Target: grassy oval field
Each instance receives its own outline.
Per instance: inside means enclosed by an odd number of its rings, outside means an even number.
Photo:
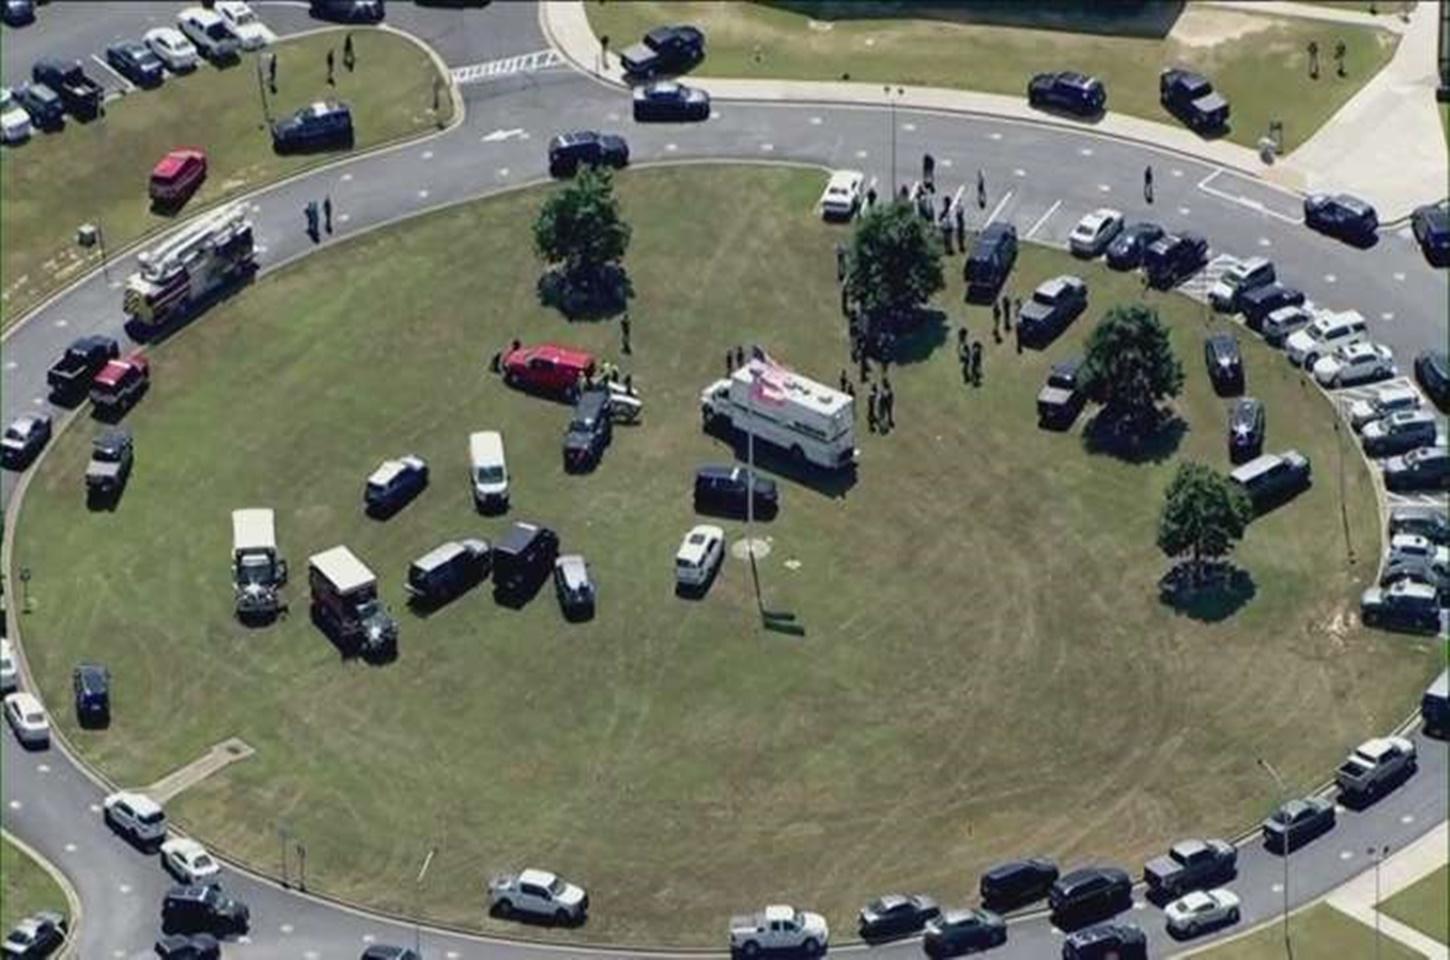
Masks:
[[[1182,834],[1234,832],[1263,814],[1273,795],[1251,758],[1267,756],[1299,787],[1322,780],[1348,746],[1398,721],[1438,662],[1429,643],[1359,629],[1352,614],[1378,548],[1377,509],[1367,473],[1351,446],[1337,451],[1331,406],[1277,355],[1244,337],[1249,389],[1268,403],[1269,449],[1298,448],[1314,461],[1314,488],[1253,525],[1238,554],[1254,591],[1230,616],[1191,618],[1159,603],[1154,584],[1167,566],[1153,544],[1161,493],[1181,457],[1225,466],[1224,401],[1212,395],[1201,360],[1201,337],[1222,324],[1179,295],[1147,294],[1169,322],[1188,377],[1178,409],[1188,426],[1175,452],[1138,465],[1086,450],[1079,434],[1038,431],[1032,403],[1050,362],[1072,353],[1107,306],[1145,296],[1138,281],[1039,247],[1023,249],[1013,291],[1070,269],[1089,279],[1090,310],[1044,354],[986,341],[983,386],[964,386],[946,328],[928,329],[891,373],[899,428],[885,437],[861,431],[859,482],[834,496],[786,480],[760,572],[766,607],[795,614],[800,636],[762,629],[747,565],[732,559],[703,602],[673,596],[672,552],[691,523],[690,472],[731,452],[699,429],[698,391],[721,373],[728,348],[757,341],[800,370],[832,382],[847,359],[831,250],[843,233],[812,214],[825,175],[800,169],[690,166],[625,173],[617,186],[633,235],[633,356],[621,356],[615,323],[569,322],[537,302],[529,225],[548,188],[526,190],[433,213],[318,252],[268,277],[153,353],[154,389],[128,418],[137,438],[137,469],[116,512],[88,512],[81,477],[93,426],[83,420],[56,441],[26,494],[13,562],[31,567],[34,612],[23,619],[25,652],[67,737],[116,781],[144,786],[234,735],[257,751],[172,801],[171,814],[221,849],[274,873],[281,827],[307,845],[308,887],[371,905],[498,932],[516,929],[483,916],[482,882],[494,870],[545,864],[590,885],[593,918],[559,938],[719,945],[727,914],[773,900],[822,908],[841,934],[867,896],[900,887],[963,900],[987,862],[1027,852],[1131,864]],[[475,515],[465,474],[468,432],[502,429],[514,477],[512,518],[544,521],[593,563],[602,593],[593,623],[566,625],[548,588],[520,612],[498,607],[482,588],[424,619],[405,610],[401,581],[407,562],[447,538],[500,535],[506,521]],[[512,391],[487,372],[487,358],[512,338],[570,343],[623,363],[646,399],[644,423],[620,428],[596,473],[566,476],[559,455],[567,408]],[[306,556],[345,542],[378,571],[401,626],[401,658],[384,668],[343,661],[306,617]],[[228,511],[270,505],[293,573],[291,618],[263,630],[233,621]],[[362,481],[381,459],[414,451],[431,462],[431,488],[386,523],[362,515]],[[114,727],[81,732],[67,711],[70,667],[83,657],[107,662],[115,679]],[[984,338],[987,312],[962,306],[957,258],[942,308]],[[438,848],[421,892],[412,881],[428,848]]]

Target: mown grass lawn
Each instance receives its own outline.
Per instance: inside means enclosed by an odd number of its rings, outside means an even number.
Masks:
[[[1374,928],[1326,904],[1320,904],[1290,917],[1290,938],[1293,960],[1336,960],[1347,957],[1379,957],[1383,960],[1414,960],[1421,955],[1386,936],[1376,946]],[[1265,926],[1254,933],[1194,955],[1195,960],[1283,960],[1287,957],[1282,923],[1274,923]]]
[[[1391,31],[1189,5],[1174,32],[1164,39],[951,22],[947,19],[854,18],[850,5],[834,4],[832,19],[815,21],[800,13],[761,4],[663,0],[589,0],[586,10],[596,34],[609,35],[611,49],[623,49],[649,29],[663,23],[694,22],[707,32],[708,56],[695,72],[703,76],[857,81],[968,89],[1023,97],[1031,73],[1072,68],[1100,77],[1107,87],[1109,110],[1178,124],[1158,103],[1158,73],[1165,66],[1184,65],[1206,73],[1232,103],[1231,141],[1251,146],[1266,133],[1270,119],[1283,120],[1286,152],[1304,142],[1391,57],[1399,39]],[[1336,77],[1330,53],[1337,38],[1348,44],[1346,78]],[[1312,39],[1320,44],[1321,73],[1317,81],[1308,77],[1306,49]]]
[[[264,121],[255,54],[245,54],[240,63],[222,71],[205,63],[190,76],[169,75],[159,89],[136,91],[107,104],[104,117],[86,124],[70,120],[62,132],[35,134],[27,144],[0,151],[0,313],[5,325],[99,259],[99,250],[86,251],[75,243],[77,228],[84,223],[99,224],[110,252],[222,199],[335,157],[337,153],[277,156]],[[276,43],[278,93],[269,97],[274,118],[321,98],[336,97],[353,108],[357,151],[434,129],[450,118],[452,106],[445,89],[438,114],[432,113],[434,81],[440,76],[429,56],[411,41],[383,30],[352,30],[357,60],[356,71],[349,73],[341,63],[342,31],[334,30]],[[181,146],[201,147],[209,154],[208,180],[177,215],[153,213],[147,193],[151,169],[168,150]],[[328,48],[337,51],[336,86],[328,87],[324,59]]]
[[[114,728],[83,733],[56,711],[72,743],[122,783],[146,784],[231,735],[258,751],[172,803],[172,814],[218,847],[274,871],[280,825],[306,843],[309,887],[383,907],[503,931],[481,913],[481,881],[494,870],[543,863],[591,886],[593,919],[572,938],[716,945],[727,913],[782,899],[820,907],[841,930],[867,896],[901,887],[962,900],[987,862],[1031,852],[1133,863],[1182,834],[1233,832],[1261,815],[1273,797],[1251,758],[1269,755],[1298,786],[1319,781],[1348,747],[1398,721],[1440,662],[1429,644],[1354,627],[1354,605],[1378,555],[1377,513],[1366,470],[1345,450],[1342,491],[1357,565],[1346,563],[1332,410],[1277,354],[1248,345],[1248,384],[1268,405],[1271,448],[1297,447],[1313,458],[1315,487],[1254,524],[1239,554],[1254,592],[1233,616],[1205,622],[1157,601],[1156,511],[1178,457],[1225,465],[1225,402],[1211,394],[1201,362],[1202,309],[1174,295],[1151,295],[1170,323],[1187,371],[1180,450],[1162,462],[1135,465],[1085,450],[1080,436],[1036,430],[1033,400],[1049,364],[1079,347],[1091,323],[1083,318],[1045,355],[987,341],[983,387],[963,386],[947,328],[926,328],[892,376],[900,428],[885,438],[860,430],[860,478],[840,496],[787,480],[760,570],[766,607],[794,614],[803,636],[763,630],[746,564],[732,559],[702,602],[674,597],[671,558],[693,515],[691,470],[731,452],[699,429],[698,392],[721,373],[727,348],[757,341],[800,370],[833,382],[848,358],[834,278],[833,229],[811,212],[825,175],[806,170],[694,166],[623,174],[618,193],[632,225],[633,357],[620,357],[614,323],[571,323],[537,304],[528,230],[545,190],[518,192],[426,216],[320,252],[256,285],[153,353],[154,389],[129,417],[139,448],[133,482],[115,513],[86,511],[80,480],[92,427],[84,421],[55,442],[26,496],[14,561],[33,570],[25,650],[50,703],[63,702],[72,663],[83,656],[108,662],[115,679]],[[504,610],[481,588],[425,619],[404,609],[401,581],[407,562],[447,538],[500,535],[506,521],[475,515],[466,478],[466,436],[479,428],[502,428],[514,479],[511,518],[544,521],[593,563],[602,593],[594,622],[567,626],[549,589],[520,611]],[[648,405],[641,427],[621,427],[596,473],[565,476],[559,459],[566,407],[511,391],[486,372],[486,358],[511,339],[564,341],[625,363]],[[342,660],[306,617],[306,556],[340,542],[372,564],[402,625],[400,660],[380,669]],[[230,509],[269,504],[294,573],[292,617],[261,631],[234,623],[228,571]],[[430,460],[433,486],[385,524],[362,516],[362,481],[381,459],[413,451]],[[1092,315],[1142,295],[1138,281],[1030,247],[1018,262],[1016,293],[1064,270],[1086,270]],[[950,261],[946,311],[984,338],[988,311],[961,307],[960,260]],[[438,850],[420,894],[412,881],[428,848]]]
[[[1382,912],[1412,927],[1442,943],[1450,943],[1450,909],[1446,909],[1450,901],[1450,868],[1442,865],[1439,869],[1385,901],[1381,907]]]
[[[0,931],[7,932],[20,920],[38,911],[49,910],[65,915],[68,911],[64,894],[54,881],[37,863],[8,841],[0,841]]]

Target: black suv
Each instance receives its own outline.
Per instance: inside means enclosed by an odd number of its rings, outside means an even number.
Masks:
[[[563,441],[563,457],[565,469],[569,471],[590,469],[597,464],[612,439],[612,429],[610,393],[606,390],[589,390],[582,393],[576,403]]]
[[[1305,198],[1303,205],[1305,226],[1356,245],[1366,245],[1374,239],[1379,223],[1375,208],[1367,202],[1346,194],[1331,195],[1323,194],[1313,194]]]
[[[110,719],[110,673],[104,666],[90,663],[82,663],[73,670],[73,686],[77,719],[81,727],[106,726]]]
[[[1059,869],[1053,861],[1043,858],[1030,858],[1024,860],[1007,862],[992,868],[982,875],[979,884],[980,895],[984,904],[991,906],[1012,907],[1038,900],[1045,896],[1059,877]]]
[[[154,950],[159,960],[220,960],[220,944],[211,934],[202,933],[193,935],[171,934],[160,937],[155,943]]]
[[[1084,116],[1095,116],[1103,111],[1106,101],[1106,90],[1101,81],[1077,72],[1066,71],[1060,72],[1035,74],[1028,83],[1027,93],[1029,104],[1034,107],[1046,107]]]
[[[1059,878],[1051,887],[1048,894],[1050,908],[1054,914],[1063,915],[1070,914],[1079,915],[1115,912],[1131,905],[1131,881],[1127,873],[1120,869],[1111,867],[1091,867],[1077,870]]]
[[[1450,408],[1450,353],[1442,351],[1424,351],[1417,355],[1414,362],[1415,378],[1433,402],[1442,409]]]
[[[1271,314],[1286,307],[1303,305],[1306,298],[1302,291],[1276,282],[1272,282],[1240,293],[1237,298],[1237,306],[1250,329],[1257,331],[1263,328],[1265,319]]]
[[[1135,268],[1141,264],[1147,248],[1153,243],[1164,236],[1165,231],[1160,225],[1149,222],[1139,222],[1124,227],[1108,246],[1105,259],[1109,267],[1119,270],[1127,270]]]
[[[59,95],[47,85],[40,83],[21,84],[13,93],[14,101],[25,110],[35,126],[41,129],[58,129],[64,125],[64,105]]]
[[[1185,232],[1179,235],[1165,235],[1149,245],[1143,255],[1143,267],[1151,285],[1160,289],[1170,288],[1190,276],[1206,263],[1208,246],[1206,239],[1197,234]]]
[[[383,21],[385,14],[384,0],[310,0],[309,13],[315,18],[337,22],[356,23],[377,23]]]
[[[645,34],[641,43],[629,47],[620,53],[621,64],[630,79],[642,79],[661,74],[680,73],[698,64],[705,56],[705,38],[702,31],[691,25],[660,26]]]
[[[142,43],[134,40],[125,40],[113,44],[107,47],[105,53],[108,64],[116,71],[138,86],[145,87],[157,86],[163,82],[165,69],[159,57]]]
[[[1254,397],[1242,397],[1235,401],[1230,410],[1228,425],[1228,446],[1231,463],[1240,463],[1257,456],[1261,453],[1266,431],[1266,417],[1264,403]]]
[[[250,919],[249,908],[243,903],[224,895],[218,883],[204,885],[175,886],[168,891],[162,905],[162,926],[165,933],[211,933],[215,935],[240,934],[247,932]]]
[[[968,295],[973,297],[994,296],[1014,266],[1018,248],[1016,228],[1011,224],[996,222],[989,225],[978,234],[970,254],[964,263],[963,276],[968,288]]]
[[[697,511],[742,515],[746,513],[747,484],[753,492],[754,516],[768,518],[773,516],[778,512],[779,496],[775,481],[756,474],[751,482],[747,468],[731,465],[708,465],[697,469],[694,484],[694,506]]]
[[[1222,395],[1229,395],[1242,391],[1244,384],[1244,374],[1241,354],[1237,340],[1229,333],[1215,333],[1206,338],[1204,346],[1204,358],[1209,377],[1216,391]]]
[[[548,147],[548,162],[551,175],[556,177],[573,175],[580,166],[604,166],[620,169],[628,164],[629,150],[627,143],[622,137],[612,134],[603,134],[593,131],[576,131],[557,135],[550,140]]]
[[[1160,102],[1163,106],[1196,132],[1217,131],[1226,126],[1229,118],[1230,108],[1227,100],[1213,90],[1211,82],[1205,76],[1189,71],[1174,68],[1163,70],[1160,74]]]
[[[275,152],[282,153],[334,146],[351,146],[355,137],[350,109],[347,104],[333,101],[319,101],[275,122],[272,127],[272,138]]]
[[[516,522],[493,548],[493,570],[495,599],[504,601],[532,596],[551,573],[559,551],[559,540],[557,534],[549,528],[526,522]]]
[[[66,62],[51,56],[36,61],[32,68],[32,78],[36,83],[43,84],[55,91],[68,111],[78,119],[92,119],[100,113],[103,92],[101,85],[86,75],[80,61]]]
[[[1134,924],[1103,923],[1072,933],[1064,941],[1062,951],[1063,960],[1146,960],[1147,954],[1146,937],[1142,930]]]
[[[1414,237],[1421,246],[1424,256],[1432,265],[1441,266],[1450,265],[1450,205],[1443,201],[1439,203],[1426,205],[1416,208],[1412,213],[1411,224]]]

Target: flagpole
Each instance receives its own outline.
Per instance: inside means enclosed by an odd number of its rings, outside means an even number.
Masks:
[[[755,478],[754,438],[753,419],[755,412],[752,406],[747,422],[747,487],[746,510],[746,542],[756,596],[758,610],[763,618],[764,611],[754,547],[753,526]],[[751,358],[755,365],[752,369],[752,393],[760,387],[761,367],[758,358]]]

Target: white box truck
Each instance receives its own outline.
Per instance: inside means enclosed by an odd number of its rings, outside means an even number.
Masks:
[[[798,374],[761,354],[734,371],[730,377],[714,382],[701,393],[702,417],[707,431],[751,432],[756,441],[762,441],[789,453],[794,460],[831,470],[845,469],[855,464],[857,452],[854,437],[854,397]]]
[[[251,617],[270,617],[281,609],[280,588],[287,581],[287,563],[280,556],[277,546],[273,510],[264,508],[246,508],[232,511],[233,547],[232,567],[237,615],[244,619]]]

